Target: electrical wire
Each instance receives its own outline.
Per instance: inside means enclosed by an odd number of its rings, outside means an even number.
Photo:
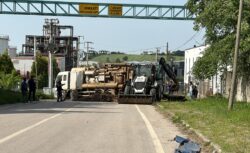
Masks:
[[[178,50],[183,47],[191,41],[199,34],[200,34],[201,31],[196,32],[193,36],[192,34],[192,37],[190,38],[184,43],[178,47],[173,50]]]
[[[172,50],[174,51],[178,50],[186,45],[191,41],[193,40],[199,45],[203,44],[199,42],[194,38],[200,35],[199,34],[202,32],[200,31],[199,31],[194,34],[186,41],[181,45],[178,47]],[[126,50],[127,53],[136,53],[146,51],[151,51],[158,48],[159,49],[161,50],[162,48],[166,48],[166,45],[162,46],[158,46],[149,48],[140,49],[130,50]],[[109,46],[108,44],[107,46]]]

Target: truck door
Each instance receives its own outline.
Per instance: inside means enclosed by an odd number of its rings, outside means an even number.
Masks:
[[[64,74],[62,75],[62,79],[61,83],[63,86],[62,85],[63,90],[68,90],[69,82],[68,83],[69,78],[68,74]]]

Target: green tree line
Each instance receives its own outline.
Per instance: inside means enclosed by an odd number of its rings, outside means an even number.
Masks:
[[[198,31],[205,28],[205,36],[206,44],[209,44],[208,48],[204,52],[202,57],[197,60],[193,68],[193,73],[197,79],[204,79],[209,78],[214,75],[219,71],[226,71],[228,66],[231,66],[233,61],[234,48],[236,36],[237,19],[238,15],[239,1],[233,0],[188,0],[187,5],[188,8],[196,17],[194,24],[194,30]],[[250,0],[245,0],[244,3],[242,21],[241,33],[240,48],[238,64],[237,71],[238,76],[243,77],[250,77],[250,10]]]

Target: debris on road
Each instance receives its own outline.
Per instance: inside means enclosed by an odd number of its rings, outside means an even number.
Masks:
[[[175,150],[175,153],[199,153],[201,152],[201,148],[199,144],[192,141],[186,138],[180,137],[181,136],[176,136],[174,139],[176,142],[180,144],[178,148],[178,149]]]

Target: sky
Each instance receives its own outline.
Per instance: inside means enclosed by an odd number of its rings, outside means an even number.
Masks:
[[[60,21],[60,24],[65,25],[70,25],[74,26],[74,35],[79,36],[84,36],[84,40],[80,41],[90,41],[94,43],[90,46],[97,50],[121,51],[130,54],[139,54],[147,50],[156,50],[155,47],[161,47],[161,51],[165,51],[166,42],[168,42],[170,50],[182,50],[193,47],[195,45],[200,45],[204,43],[204,31],[199,32],[193,31],[193,21],[162,20],[136,19],[100,18],[78,17],[57,17]],[[17,47],[18,51],[22,51],[22,45],[25,41],[25,35],[42,35],[42,28],[45,18],[55,18],[55,17],[45,16],[36,16],[10,15],[0,14],[0,35],[9,35],[10,39],[9,45]],[[71,0],[77,2],[97,2],[110,3],[147,4],[170,5],[184,5],[188,0],[114,0]],[[80,48],[84,48],[83,44]]]

